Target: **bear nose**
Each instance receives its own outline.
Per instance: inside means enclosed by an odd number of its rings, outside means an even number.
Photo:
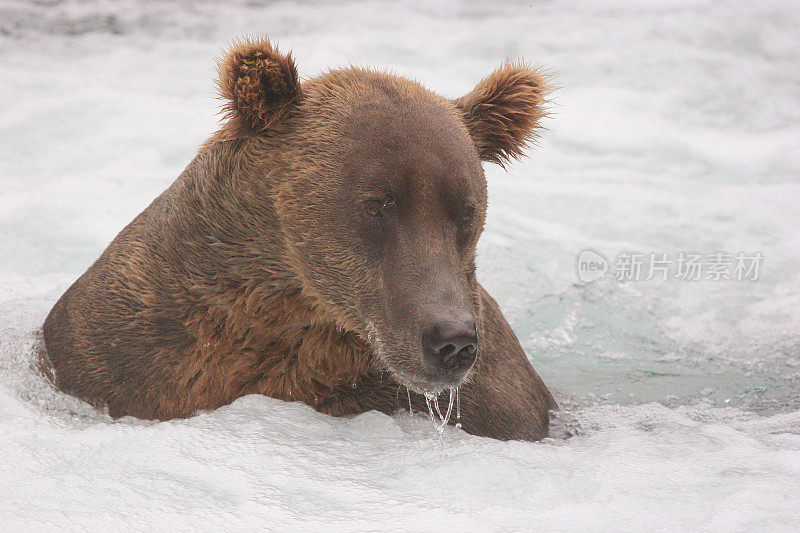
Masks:
[[[460,377],[475,361],[478,342],[475,324],[473,320],[466,320],[462,321],[449,321],[439,322],[423,333],[423,352],[427,365],[438,374],[444,374],[452,378]]]

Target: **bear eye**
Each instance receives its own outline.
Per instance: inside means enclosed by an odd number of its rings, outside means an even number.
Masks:
[[[464,226],[470,226],[474,222],[475,216],[475,209],[471,207],[468,207],[461,213],[460,218],[460,223]]]
[[[383,214],[383,210],[388,207],[393,206],[396,200],[392,197],[387,197],[383,199],[369,199],[364,202],[365,209],[370,216],[377,217],[381,217]]]

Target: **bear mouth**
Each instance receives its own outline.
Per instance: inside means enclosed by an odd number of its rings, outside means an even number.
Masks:
[[[400,383],[411,391],[423,395],[427,395],[431,394],[435,395],[450,389],[457,389],[464,383],[466,375],[457,380],[449,379],[441,379],[431,376],[418,376],[420,375],[408,376],[393,370],[393,373]]]

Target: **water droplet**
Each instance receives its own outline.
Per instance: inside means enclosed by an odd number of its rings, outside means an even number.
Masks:
[[[452,410],[455,398],[454,387],[449,387],[449,398],[447,411],[444,415],[440,409],[438,401],[438,393],[426,392],[425,394],[426,404],[428,408],[430,417],[437,432],[441,435],[443,434],[444,428],[448,423],[452,413]],[[434,414],[434,408],[439,419],[438,423],[435,418]]]

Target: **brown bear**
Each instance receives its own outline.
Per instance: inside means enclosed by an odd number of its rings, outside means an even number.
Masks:
[[[301,83],[293,59],[263,39],[235,43],[219,64],[219,87],[227,111],[223,124],[175,182],[119,233],[95,263],[61,296],[44,323],[44,347],[56,386],[95,405],[107,407],[110,415],[165,420],[217,408],[252,393],[305,403],[335,417],[374,409],[391,414],[407,404],[405,385],[418,408],[425,408],[425,394],[460,386],[462,425],[470,433],[502,439],[540,439],[548,434],[548,410],[556,407],[552,396],[530,364],[497,305],[475,278],[475,248],[484,224],[488,193],[481,161],[502,163],[519,156],[535,136],[549,90],[547,76],[525,64],[507,62],[460,99],[448,100],[403,77],[365,68],[336,69]]]

